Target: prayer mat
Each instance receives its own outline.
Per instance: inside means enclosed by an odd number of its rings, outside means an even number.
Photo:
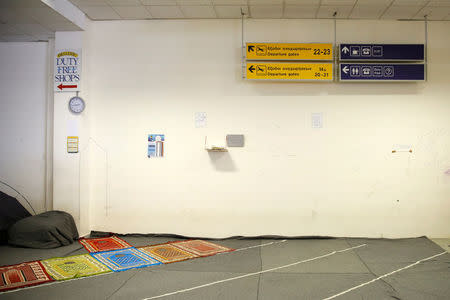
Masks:
[[[188,241],[175,242],[171,244],[175,246],[180,249],[184,250],[202,257],[214,255],[218,253],[235,251],[233,249],[229,248],[212,243],[200,240],[186,240]]]
[[[111,272],[109,268],[92,257],[88,253],[83,255],[78,255],[65,257],[61,257],[49,259],[41,261],[42,264],[53,279],[58,280],[64,280],[76,278],[101,274]]]
[[[161,262],[165,264],[182,261],[194,258],[199,257],[198,255],[191,253],[185,251],[176,247],[169,243],[170,244],[165,244],[155,245],[140,247],[138,249],[143,252],[153,257]]]
[[[38,260],[33,262],[29,262],[13,265],[8,266],[0,267],[0,292],[13,289],[36,285],[44,283],[54,281],[48,274],[45,270],[42,265]]]
[[[91,253],[91,255],[104,264],[109,267],[112,271],[117,272],[135,268],[147,267],[148,266],[162,264],[150,256],[134,248],[128,248],[128,249]]]
[[[83,238],[79,239],[79,242],[90,252],[95,252],[108,251],[129,248],[133,246],[129,244],[116,236],[110,236],[112,237],[100,238]]]

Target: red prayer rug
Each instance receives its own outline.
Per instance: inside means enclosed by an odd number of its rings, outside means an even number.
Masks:
[[[112,237],[100,238],[83,238],[79,239],[79,241],[90,253],[94,252],[109,251],[113,250],[124,249],[132,247],[133,246],[129,244],[116,236],[110,236]]]
[[[54,281],[48,274],[45,270],[42,265],[38,260],[33,262],[28,262],[15,265],[0,267],[0,292],[13,289],[36,285],[44,283]]]
[[[165,264],[182,261],[198,257],[198,255],[182,250],[174,246],[170,243],[165,244],[155,245],[141,247],[137,248],[141,251],[147,254],[161,262]]]
[[[218,253],[235,251],[233,249],[229,248],[212,243],[200,240],[189,240],[187,241],[175,242],[171,244],[181,249],[197,255],[202,257],[214,255]]]

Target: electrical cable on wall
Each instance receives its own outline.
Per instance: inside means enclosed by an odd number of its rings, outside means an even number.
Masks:
[[[336,19],[337,15],[337,11],[335,11],[333,15],[334,23],[334,41],[333,58],[333,62],[334,66],[338,65],[337,64],[338,50],[339,52],[337,45],[337,23]],[[338,68],[335,67],[334,70],[334,75],[333,73],[334,81],[337,81],[338,75]]]
[[[34,214],[35,216],[36,214],[36,212],[33,207],[25,196],[24,196],[18,191],[10,185],[0,180],[0,184],[1,183],[7,186],[19,194],[28,204],[32,210]]]
[[[81,167],[82,153],[83,153],[88,150],[91,143],[91,142],[99,149],[104,152],[105,156],[106,168],[106,174],[105,199],[105,216],[108,217],[109,201],[109,176],[108,171],[109,173],[108,153],[107,149],[100,145],[101,144],[91,137],[89,137],[87,144],[80,152],[80,158],[78,164],[78,216],[78,220],[81,220]]]

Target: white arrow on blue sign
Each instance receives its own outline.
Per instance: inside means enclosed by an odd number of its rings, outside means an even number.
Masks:
[[[340,44],[339,59],[342,61],[397,61],[424,61],[424,44]]]

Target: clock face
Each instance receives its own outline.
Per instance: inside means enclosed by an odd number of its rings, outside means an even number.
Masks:
[[[79,97],[72,97],[69,101],[69,109],[74,113],[80,113],[84,110],[85,106],[85,103],[83,99]]]

